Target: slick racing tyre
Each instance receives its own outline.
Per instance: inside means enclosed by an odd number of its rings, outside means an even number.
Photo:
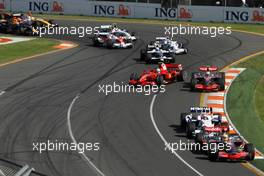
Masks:
[[[187,138],[191,139],[193,136],[193,132],[194,132],[196,127],[195,123],[191,122],[189,123],[187,123],[186,131],[187,135]]]
[[[130,76],[130,80],[138,80],[139,78],[137,74],[136,73],[132,73]]]
[[[194,77],[192,74],[190,86],[191,91],[195,91],[197,89],[195,87],[198,82],[198,80],[194,78]]]
[[[25,28],[24,35],[27,36],[33,36],[33,32],[31,28],[27,28],[26,30]]]
[[[181,126],[185,131],[186,129],[186,116],[189,114],[185,113],[181,113]]]
[[[199,144],[198,150],[196,150],[202,152],[203,150],[202,146],[203,148],[203,135],[201,133],[197,133],[199,134],[196,134],[195,139],[195,143]]]
[[[162,75],[158,75],[156,79],[157,85],[162,85],[164,83],[164,79]]]
[[[108,49],[112,49],[113,47],[113,41],[112,40],[108,40],[106,45]]]
[[[253,144],[249,143],[247,144],[245,144],[244,148],[245,152],[248,152],[248,156],[246,158],[247,161],[251,161],[254,160],[255,156],[255,148]]]
[[[151,60],[152,56],[151,54],[147,54],[146,58],[146,62],[147,64],[151,64],[152,62],[152,58]]]
[[[221,78],[219,79],[220,91],[226,90],[225,89],[225,73],[221,72]]]
[[[195,142],[201,144],[203,141],[203,135],[201,133],[197,133],[195,137]]]
[[[183,70],[181,71],[180,72],[177,76],[177,81],[184,81],[184,75],[188,74],[186,72],[186,71]]]
[[[97,47],[98,45],[99,47],[99,43],[96,37],[93,37],[92,41],[93,39],[93,46]]]
[[[215,148],[213,148],[209,147],[208,152],[208,157],[210,161],[217,161],[218,159],[219,151],[217,147],[216,146],[215,144]]]
[[[141,49],[140,52],[140,60],[145,60],[146,56],[146,50],[145,49]]]

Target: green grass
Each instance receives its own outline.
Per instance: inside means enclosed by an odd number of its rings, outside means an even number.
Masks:
[[[264,77],[262,77],[259,81],[256,88],[255,97],[255,103],[256,111],[258,115],[264,123],[264,110],[263,106],[264,100]]]
[[[262,34],[264,34],[264,25],[262,24],[248,24],[232,23],[228,23],[198,22],[189,22],[170,20],[140,19],[120,18],[100,17],[83,16],[71,15],[58,15],[44,14],[46,15],[38,14],[34,14],[34,16],[35,16],[47,19],[62,20],[83,20],[92,21],[107,22],[112,23],[116,22],[123,23],[139,23],[148,24],[169,25],[178,25],[180,24],[185,25],[189,24],[195,26],[205,26],[212,27],[210,26],[221,27],[230,27],[234,30],[238,30],[257,33]]]
[[[44,53],[50,51],[55,50],[57,49],[53,47],[61,42],[58,41],[46,39],[34,39],[34,40],[22,42],[15,43],[11,44],[3,45],[0,46],[0,64],[22,58],[32,56],[38,54]]]
[[[231,87],[227,96],[227,110],[232,121],[241,134],[250,142],[254,144],[263,154],[264,152],[264,139],[263,135],[264,127],[264,110],[262,105],[264,102],[264,82],[263,78],[264,72],[264,55],[259,55],[244,62],[237,65],[236,67],[248,68],[233,82]],[[264,171],[264,160],[256,160],[251,163],[260,169]]]

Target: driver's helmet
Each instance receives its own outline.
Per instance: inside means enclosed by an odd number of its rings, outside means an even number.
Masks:
[[[160,68],[158,68],[156,69],[157,73],[160,73],[161,72]]]
[[[201,115],[197,115],[197,119],[199,122],[202,118],[202,116]]]
[[[208,78],[209,80],[210,76],[210,71],[207,71],[205,74],[205,78]]]
[[[208,117],[206,115],[202,114],[201,117],[202,120],[208,120]]]
[[[223,134],[223,142],[226,143],[228,142],[229,138],[229,137],[227,133]]]
[[[115,23],[113,23],[112,26],[113,29],[117,28],[117,24]]]
[[[240,137],[236,137],[233,142],[236,147],[241,147],[243,145],[243,141]]]
[[[155,51],[160,51],[159,47],[155,47]]]

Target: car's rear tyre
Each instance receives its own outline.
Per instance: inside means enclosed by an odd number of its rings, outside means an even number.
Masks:
[[[198,143],[202,143],[203,139],[203,135],[201,133],[197,133],[195,137],[195,142]]]
[[[93,46],[97,47],[98,45],[99,47],[99,43],[96,37],[94,36],[92,39],[93,43]]]
[[[147,54],[146,57],[146,62],[147,64],[151,64],[152,62],[152,58],[151,60],[152,55],[151,54]]]
[[[223,72],[221,72],[221,78],[219,79],[220,91],[226,90],[225,89],[225,73]]]
[[[24,35],[27,36],[33,36],[33,32],[32,29],[28,28],[26,30],[25,28]]]
[[[190,87],[191,91],[196,91],[196,88],[195,87],[198,82],[199,81],[192,76],[191,79]]]
[[[193,136],[193,132],[194,132],[196,127],[195,123],[191,122],[187,123],[186,131],[187,135],[187,138],[191,139]]]
[[[156,79],[157,85],[162,85],[164,81],[164,79],[162,75],[158,75]]]
[[[179,74],[177,76],[177,81],[184,81],[184,76],[186,73],[186,71],[185,70],[181,70]]]
[[[139,78],[137,73],[132,73],[130,76],[130,80],[138,80]]]
[[[201,133],[197,133],[199,134],[196,134],[195,139],[195,141],[198,145],[199,143],[199,149],[198,147],[199,151],[203,151],[202,147],[203,149],[203,135]]]
[[[189,114],[185,113],[181,113],[181,129],[182,127],[185,131],[186,129],[186,116]]]
[[[108,40],[106,45],[108,49],[112,49],[113,47],[113,41],[112,40]]]
[[[211,148],[209,147],[208,153],[208,157],[210,161],[217,161],[219,153],[219,151],[217,147],[213,148]],[[210,144],[209,146],[211,146]]]
[[[251,161],[254,160],[255,156],[255,148],[253,144],[249,143],[247,144],[245,144],[244,149],[247,153],[248,151],[248,156],[246,158],[247,161]]]
[[[146,56],[146,49],[141,49],[140,52],[140,60],[145,60]]]
[[[135,48],[134,47],[134,45],[132,44],[128,46],[127,49]]]
[[[155,43],[155,41],[152,41],[148,44],[150,45],[154,45]]]
[[[183,43],[177,43],[179,44],[179,48],[183,48]]]

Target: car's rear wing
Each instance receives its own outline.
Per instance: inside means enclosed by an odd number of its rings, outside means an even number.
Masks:
[[[20,13],[17,13],[13,14],[13,17],[21,17],[23,15]]]
[[[213,112],[212,107],[191,107],[190,110],[191,113],[212,113]]]
[[[166,40],[168,38],[166,37],[156,37],[155,40],[157,41]]]
[[[199,67],[199,70],[202,71],[217,71],[218,69],[218,67],[216,66],[203,66]]]
[[[183,66],[182,65],[182,64],[165,64],[167,68],[181,68],[181,70]]]
[[[222,129],[219,127],[205,127],[204,130],[208,132],[222,132]]]

